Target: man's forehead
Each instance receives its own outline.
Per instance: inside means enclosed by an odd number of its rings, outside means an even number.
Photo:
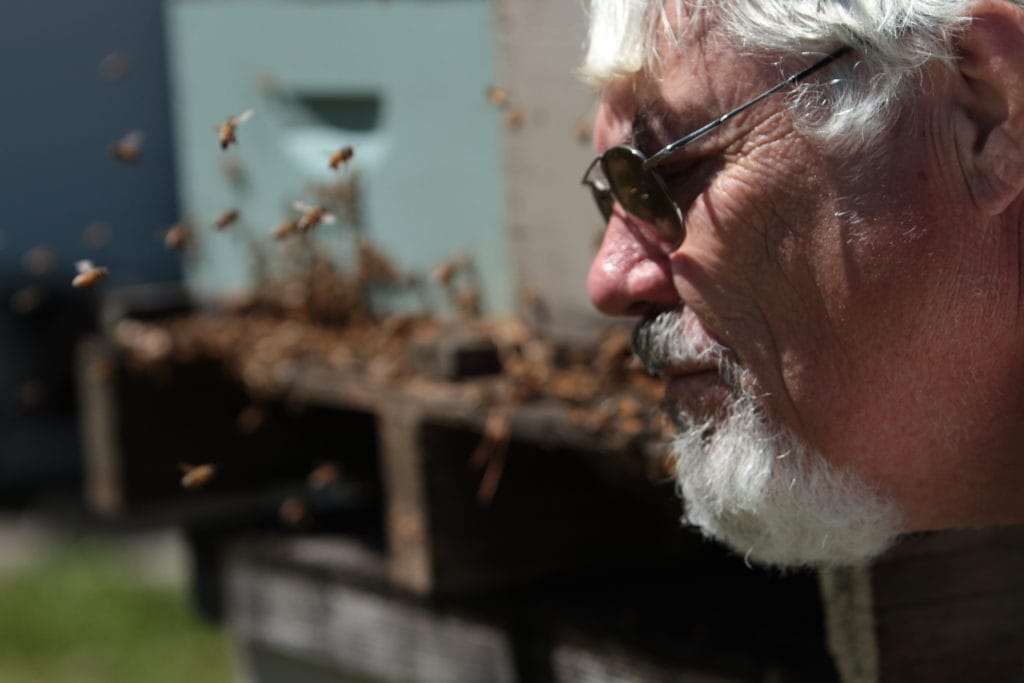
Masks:
[[[734,106],[733,100],[736,94],[743,95],[743,86],[732,78],[732,65],[712,55],[706,55],[701,48],[695,47],[691,53],[680,53],[678,59],[663,62],[658,72],[639,75],[634,84],[633,99],[635,110],[633,117],[631,139],[638,149],[650,153],[659,149],[684,133],[707,122]]]

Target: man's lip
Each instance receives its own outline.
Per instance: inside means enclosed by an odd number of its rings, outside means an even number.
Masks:
[[[685,363],[677,365],[664,367],[659,369],[658,374],[668,381],[711,372],[718,373],[718,364],[696,363]]]
[[[670,391],[674,388],[678,388],[692,382],[699,381],[718,380],[718,372],[717,368],[695,368],[686,372],[663,372],[662,375],[666,382],[667,386]]]
[[[705,360],[695,360],[679,362],[679,364],[657,369],[657,376],[667,381],[688,377],[692,375],[701,375],[707,373],[717,373],[719,368],[718,361],[709,362],[706,358]]]

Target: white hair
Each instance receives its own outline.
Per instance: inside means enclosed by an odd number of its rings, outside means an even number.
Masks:
[[[835,466],[766,413],[763,402],[752,389],[756,384],[750,372],[730,359],[725,348],[716,342],[694,344],[695,335],[679,311],[667,311],[641,321],[634,334],[634,351],[649,370],[690,362],[704,364],[717,361],[720,376],[731,391],[731,400],[711,419],[696,419],[681,407],[667,406],[679,429],[673,444],[677,486],[685,505],[685,521],[751,559],[764,564],[783,566],[832,566],[856,564],[869,560],[887,549],[900,530],[902,520],[896,505],[876,492],[853,470]]]
[[[830,76],[795,87],[792,100],[803,129],[825,141],[849,147],[877,140],[911,94],[922,87],[925,66],[933,62],[952,63],[953,38],[966,21],[973,0],[680,0],[676,5],[677,20],[683,4],[694,15],[710,11],[720,18],[737,50],[775,58],[804,53],[825,54],[843,45],[853,47],[857,55],[831,67]],[[630,75],[657,64],[659,39],[668,38],[671,46],[681,38],[674,33],[664,0],[590,0],[590,34],[581,75],[590,83],[602,86],[619,77]],[[1024,0],[1006,0],[1023,6]]]

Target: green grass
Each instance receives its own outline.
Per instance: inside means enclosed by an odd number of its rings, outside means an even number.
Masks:
[[[193,613],[184,589],[148,583],[122,569],[113,550],[95,545],[75,545],[30,567],[0,576],[0,683],[227,683],[231,678],[226,639],[221,631],[200,621]]]

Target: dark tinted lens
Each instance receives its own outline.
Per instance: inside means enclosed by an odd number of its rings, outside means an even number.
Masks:
[[[615,147],[607,151],[603,157],[602,166],[610,185],[611,191],[617,200],[627,212],[655,226],[662,238],[676,245],[682,242],[683,228],[675,206],[658,177],[643,166],[644,160],[636,151],[625,147]]]

